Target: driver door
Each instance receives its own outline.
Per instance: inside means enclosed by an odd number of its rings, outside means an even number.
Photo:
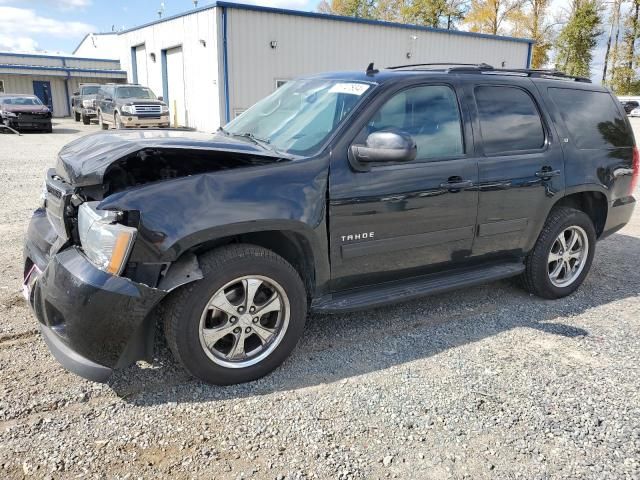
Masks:
[[[478,193],[475,187],[478,181],[478,165],[473,153],[473,144],[466,112],[458,100],[454,84],[411,85],[386,95],[371,106],[363,116],[366,120],[351,144],[364,144],[369,133],[391,129],[410,134],[418,147],[417,158],[410,162],[373,165],[366,171],[354,170],[348,147],[337,151],[332,159],[329,202],[330,248],[333,290],[340,290],[454,268],[470,256],[476,226]]]

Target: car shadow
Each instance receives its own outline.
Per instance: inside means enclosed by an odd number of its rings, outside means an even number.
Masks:
[[[629,252],[640,252],[640,238],[617,233],[599,245],[591,272],[581,289],[569,297],[554,301],[537,298],[520,289],[512,279],[469,289],[437,295],[378,309],[339,315],[312,315],[308,318],[305,333],[291,357],[273,373],[254,382],[226,387],[211,386],[190,377],[173,359],[160,335],[156,345],[156,357],[152,366],[141,362],[127,369],[115,372],[110,381],[111,388],[128,403],[143,406],[173,402],[202,402],[265,395],[273,392],[291,390],[339,381],[437,355],[450,349],[478,341],[515,329],[525,328],[578,341],[590,334],[587,330],[563,323],[559,319],[573,317],[593,308],[640,294],[637,265],[629,261]]]

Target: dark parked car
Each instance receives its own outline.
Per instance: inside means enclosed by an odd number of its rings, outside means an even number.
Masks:
[[[88,126],[93,118],[97,118],[96,105],[95,101],[101,84],[80,83],[79,90],[73,93],[71,100],[71,106],[75,121],[81,121]]]
[[[169,110],[168,106],[160,99],[149,88],[135,84],[108,84],[101,87],[97,95],[96,102],[99,125],[104,129],[108,129],[111,124],[117,129],[121,129],[129,127],[143,128],[152,127],[169,127],[170,123]]]
[[[436,67],[426,65],[352,73],[333,73],[291,81],[214,134],[168,131],[95,133],[72,142],[60,152],[56,167],[46,174],[47,200],[33,215],[25,243],[25,293],[38,318],[43,335],[54,355],[69,369],[93,380],[104,381],[113,370],[152,356],[155,323],[161,318],[169,348],[191,374],[210,383],[229,384],[253,380],[273,370],[291,353],[301,335],[308,312],[344,312],[378,306],[518,275],[525,289],[541,297],[556,300],[578,289],[589,272],[598,241],[625,226],[632,214],[640,161],[631,128],[619,102],[605,89],[584,79],[531,70],[502,71],[485,65]]]
[[[637,101],[630,100],[628,101],[622,101],[620,102],[622,105],[626,113],[629,114],[635,109],[639,107],[640,103]]]
[[[33,95],[13,94],[4,94],[0,96],[0,123],[19,131],[34,130],[50,133],[52,132],[51,110],[42,103],[39,98]]]

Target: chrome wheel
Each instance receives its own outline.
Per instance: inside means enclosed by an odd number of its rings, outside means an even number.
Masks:
[[[281,342],[288,328],[290,315],[290,303],[283,287],[274,280],[264,276],[244,276],[229,282],[211,297],[201,316],[199,329],[200,343],[208,357],[215,363],[228,368],[244,368],[258,363],[270,355]]]
[[[566,287],[570,285],[579,277],[583,270],[589,253],[589,243],[587,235],[584,229],[578,226],[571,226],[562,231],[558,236],[552,245],[548,258],[548,272],[549,278],[552,284],[557,287]]]

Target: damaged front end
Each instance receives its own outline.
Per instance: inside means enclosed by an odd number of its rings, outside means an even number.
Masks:
[[[140,359],[152,361],[156,305],[173,289],[203,277],[195,254],[187,251],[170,260],[152,255],[154,239],[165,236],[161,231],[147,232],[141,218],[146,214],[138,209],[115,209],[107,205],[109,199],[118,194],[161,182],[218,171],[277,162],[283,159],[261,154],[243,145],[214,149],[215,141],[204,145],[202,140],[188,140],[168,134],[151,141],[149,136],[132,132],[132,137],[105,134],[85,137],[62,150],[57,168],[47,171],[44,205],[34,212],[25,241],[25,294],[39,321],[43,335],[55,357],[69,370],[95,381],[106,381],[113,369],[124,367]]]

